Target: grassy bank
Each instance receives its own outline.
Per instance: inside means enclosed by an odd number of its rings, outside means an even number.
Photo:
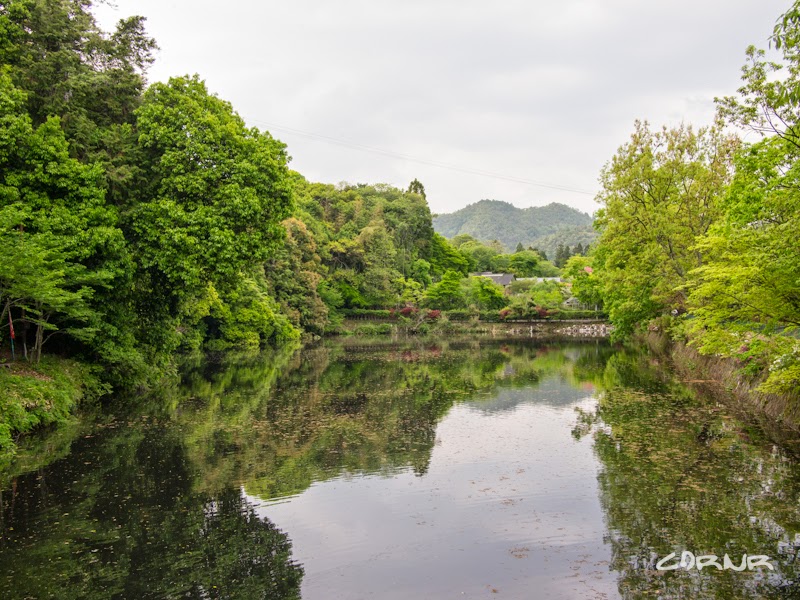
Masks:
[[[0,459],[6,458],[14,453],[18,436],[44,426],[65,424],[71,420],[73,412],[81,402],[99,397],[107,390],[89,367],[72,360],[48,357],[42,359],[41,364],[32,364],[25,361],[9,362],[0,364]]]

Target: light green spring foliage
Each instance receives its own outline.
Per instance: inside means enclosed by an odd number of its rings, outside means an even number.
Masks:
[[[737,357],[749,372],[767,374],[761,390],[779,393],[798,393],[800,388],[800,242],[800,120],[797,109],[800,96],[800,4],[796,3],[777,22],[771,42],[783,54],[779,62],[766,61],[764,51],[749,47],[739,95],[718,100],[721,113],[735,124],[763,135],[763,139],[742,149],[736,159],[736,175],[725,199],[724,215],[698,243],[698,248],[709,256],[709,260],[693,274],[691,305],[696,317],[690,327],[701,351]]]
[[[169,335],[160,332],[152,344],[175,350],[182,344],[197,346],[192,336],[180,336],[179,331],[207,325],[207,338],[216,339],[215,347],[231,344],[251,347],[271,341],[273,329],[285,326],[272,316],[265,298],[266,288],[251,278],[251,272],[265,262],[284,242],[284,230],[279,223],[291,214],[291,184],[284,145],[263,132],[248,128],[228,103],[211,94],[197,77],[183,77],[150,86],[137,113],[138,148],[141,153],[140,178],[124,223],[137,260],[142,283],[137,302],[155,322],[171,320],[176,324]],[[211,286],[218,294],[218,315],[197,312],[198,301]],[[295,337],[286,330],[278,338]],[[239,324],[231,330],[223,322]],[[149,327],[142,331],[142,338],[152,331]],[[249,334],[239,330],[251,324]],[[250,313],[262,310],[260,318]],[[237,305],[242,314],[235,315]]]
[[[686,126],[652,132],[647,123],[637,122],[630,141],[621,147],[601,175],[602,190],[597,197],[602,206],[595,221],[601,236],[593,259],[602,274],[602,297],[618,336],[628,335],[640,324],[665,312],[684,307],[686,299],[684,288],[689,271],[702,265],[702,251],[696,247],[696,239],[705,233],[721,212],[720,200],[730,177],[732,156],[737,144],[735,139],[722,134],[721,125],[696,131]]]
[[[440,281],[429,287],[425,295],[425,304],[433,308],[449,310],[462,308],[466,306],[466,298],[461,283],[462,279],[462,275],[456,271],[448,270],[442,277]]]
[[[562,272],[562,276],[566,279],[570,281],[572,285],[571,292],[583,304],[589,306],[601,306],[603,302],[601,290],[601,280],[594,272],[593,268],[594,260],[593,256],[586,256],[576,255],[569,258]]]
[[[518,277],[551,276],[556,276],[559,272],[557,268],[543,257],[541,253],[532,248],[515,250],[513,254],[506,254],[501,242],[495,241],[484,243],[467,234],[459,234],[452,238],[451,243],[460,254],[467,259],[469,272],[482,272],[511,273]]]
[[[56,117],[35,128],[24,108],[26,95],[14,86],[6,71],[0,74],[0,231],[3,251],[0,255],[0,311],[7,321],[7,311],[25,311],[29,324],[33,326],[32,351],[37,362],[49,333],[60,328],[51,322],[60,319],[62,330],[81,342],[93,343],[101,330],[97,308],[90,302],[95,291],[108,286],[124,267],[123,237],[116,225],[116,211],[105,204],[100,182],[100,170],[70,157],[67,142]]]
[[[509,257],[509,270],[514,273],[517,277],[531,277],[539,275],[542,271],[540,264],[544,262],[541,256],[536,252],[529,250],[522,250],[516,252]]]
[[[491,279],[484,277],[469,277],[465,282],[465,287],[464,294],[468,303],[475,306],[481,310],[497,310],[503,308],[508,304],[508,300],[504,293],[503,287],[495,283]]]
[[[310,183],[295,173],[294,188],[297,221],[302,223],[314,244],[314,252],[318,258],[305,263],[315,273],[318,284],[306,286],[324,302],[329,318],[335,319],[339,308],[386,308],[407,302],[417,302],[423,290],[449,266],[460,262],[465,271],[466,261],[443,239],[437,239],[432,229],[430,212],[424,196],[414,191],[405,191],[386,185],[343,184],[339,186]],[[308,323],[307,329],[320,333],[326,328],[324,317],[315,324]],[[286,303],[291,304],[290,295],[285,297]]]
[[[511,294],[508,300],[510,315],[515,318],[539,318],[551,311],[560,309],[563,303],[570,295],[563,283],[556,281],[517,280],[510,285]]]
[[[756,143],[740,144],[720,133],[720,124],[696,133],[685,127],[654,133],[638,122],[630,143],[623,146],[603,172],[600,199],[603,204],[597,223],[602,235],[591,263],[600,282],[600,294],[620,337],[629,334],[663,313],[683,314],[671,333],[685,336],[704,353],[736,358],[744,375],[755,377],[764,392],[796,394],[800,391],[800,213],[800,122],[797,108],[800,103],[800,3],[796,3],[777,21],[771,41],[782,57],[778,62],[767,61],[765,51],[748,47],[742,85],[737,95],[718,99],[720,120],[764,136]],[[576,292],[589,293],[580,287],[591,280],[573,269],[569,269]]]

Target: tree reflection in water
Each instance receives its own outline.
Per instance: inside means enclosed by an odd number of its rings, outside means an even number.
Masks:
[[[595,424],[595,451],[603,466],[598,481],[612,549],[611,568],[620,572],[619,589],[623,598],[800,598],[795,557],[800,543],[800,474],[794,462],[760,437],[757,431],[730,417],[718,404],[704,399],[669,378],[661,368],[652,364],[645,355],[621,352],[608,359],[597,413],[591,416]],[[667,572],[656,570],[657,561],[673,552],[679,557],[684,550],[700,555],[728,555],[737,566],[744,555],[769,555],[775,570],[762,569],[740,572],[707,567],[701,571],[681,569]],[[578,427],[577,436],[586,433],[586,428]]]
[[[594,435],[594,451],[600,462],[599,490],[611,555],[609,569],[618,574],[619,592],[624,598],[798,598],[795,561],[800,531],[800,471],[792,460],[712,402],[699,398],[642,355],[599,344],[545,346],[518,342],[453,340],[409,342],[350,340],[294,351],[187,365],[179,383],[144,402],[120,402],[111,416],[28,443],[14,469],[0,478],[0,598],[298,598],[304,569],[293,561],[289,536],[258,515],[249,497],[270,501],[304,492],[311,484],[347,474],[428,473],[438,423],[457,402],[486,414],[510,414],[536,390],[538,402],[559,410],[593,394],[600,398],[596,412],[579,414],[574,436]],[[656,559],[686,550],[699,554],[729,555],[737,563],[744,554],[769,554],[776,571],[656,571]]]

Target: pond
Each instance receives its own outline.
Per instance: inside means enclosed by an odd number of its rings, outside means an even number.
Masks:
[[[351,339],[246,359],[233,357],[187,365],[180,384],[135,405],[122,399],[105,411],[57,433],[27,441],[12,469],[0,479],[0,598],[206,598],[400,599],[483,598],[790,598],[800,596],[796,558],[800,542],[800,468],[790,455],[711,400],[688,389],[647,353],[614,348],[602,342],[554,343],[489,339],[418,341]],[[767,557],[749,569],[691,566],[691,558],[716,554],[720,567],[740,566],[743,555]]]

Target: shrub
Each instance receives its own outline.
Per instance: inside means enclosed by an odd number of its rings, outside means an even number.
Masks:
[[[378,309],[367,309],[357,308],[355,309],[346,309],[342,310],[342,314],[346,317],[355,318],[390,319],[396,317],[392,310]]]
[[[449,310],[444,313],[450,320],[455,321],[465,321],[469,320],[473,313],[471,311],[464,309],[458,310]]]
[[[391,334],[393,330],[393,326],[388,323],[380,323],[378,324],[365,324],[355,327],[352,332],[353,335],[363,335],[367,336],[372,335],[386,335]]]

